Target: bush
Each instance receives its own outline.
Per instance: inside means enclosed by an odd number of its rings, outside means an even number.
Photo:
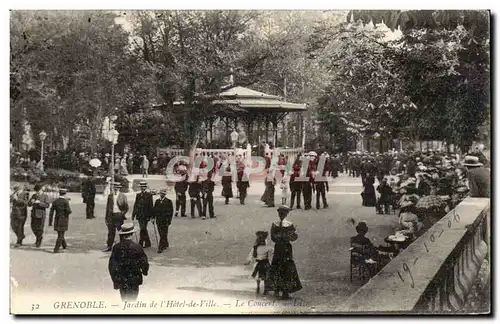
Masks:
[[[41,171],[40,169],[34,168],[27,170],[20,167],[11,168],[11,181],[19,181],[23,182],[27,181],[31,184],[42,183],[46,185],[61,187],[67,188],[69,192],[81,192],[82,182],[86,177],[81,178],[79,172],[70,171],[62,169],[48,169],[45,171]],[[115,181],[120,183],[122,186],[122,192],[127,192],[129,187],[129,182],[126,177],[119,175],[115,175]],[[94,185],[105,185],[108,174],[104,174],[95,178],[94,179]]]
[[[28,173],[24,168],[20,167],[14,167],[10,168],[10,177],[11,181],[22,181],[20,182],[28,181]]]
[[[60,182],[58,185],[60,186],[58,187],[63,187],[67,189],[69,193],[70,192],[81,192],[82,186],[82,182],[80,179],[78,180],[71,179],[64,182]]]
[[[47,169],[45,173],[46,173],[46,179],[52,182],[64,182],[72,180],[79,181],[81,181],[80,174],[80,173],[72,171],[70,171],[62,169]]]
[[[37,168],[32,168],[27,171],[28,177],[28,181],[30,184],[34,184],[38,183],[43,182],[46,180],[46,173],[43,171]]]

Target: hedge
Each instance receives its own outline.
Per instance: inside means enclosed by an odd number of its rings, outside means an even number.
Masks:
[[[83,176],[77,172],[60,169],[48,169],[42,172],[40,169],[34,168],[26,170],[21,167],[14,167],[10,169],[11,175],[11,181],[20,182],[27,182],[31,184],[42,183],[42,184],[57,187],[64,187],[70,192],[81,192],[82,183],[88,176]],[[129,186],[129,182],[126,177],[119,175],[115,175],[115,181],[121,183],[123,192],[128,191]],[[109,175],[105,174],[93,178],[96,185],[105,185],[106,179]]]

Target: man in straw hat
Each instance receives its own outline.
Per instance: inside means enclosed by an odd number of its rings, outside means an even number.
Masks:
[[[139,244],[144,247],[147,248],[151,247],[151,243],[147,229],[148,223],[152,216],[153,208],[153,198],[151,193],[146,192],[147,186],[147,181],[141,181],[139,185],[141,190],[136,196],[135,202],[133,208],[132,216],[132,220],[138,219],[140,229],[139,238]]]
[[[69,216],[72,212],[68,201],[65,196],[66,196],[67,190],[62,187],[59,191],[60,197],[55,200],[52,204],[49,215],[49,226],[52,226],[53,222],[54,213],[55,213],[54,224],[54,229],[57,233],[57,237],[54,249],[54,253],[58,253],[61,246],[66,250],[67,246],[64,235],[67,230],[68,230]]]
[[[485,168],[483,164],[479,162],[479,158],[475,156],[466,156],[464,160],[463,164],[467,169],[467,175],[471,197],[481,197],[490,198],[490,189],[491,183],[490,172]]]
[[[113,184],[114,192],[110,193],[108,197],[106,209],[105,223],[106,223],[108,230],[107,248],[103,252],[107,252],[111,251],[114,242],[116,231],[120,229],[123,223],[126,218],[125,215],[129,208],[127,198],[122,192],[119,192],[121,184],[116,182]]]
[[[124,223],[118,232],[120,236],[120,242],[114,245],[109,260],[108,269],[115,289],[119,289],[122,301],[136,301],[139,291],[139,287],[143,282],[143,275],[148,276],[149,266],[148,259],[142,247],[138,244],[132,241],[131,237],[136,231],[133,223]]]
[[[155,226],[155,221],[160,237],[160,241],[158,245],[158,253],[162,253],[169,245],[168,238],[168,229],[171,223],[173,215],[173,204],[171,200],[166,197],[167,189],[161,189],[159,195],[160,193],[160,198],[157,199],[155,203],[152,215],[152,222]]]

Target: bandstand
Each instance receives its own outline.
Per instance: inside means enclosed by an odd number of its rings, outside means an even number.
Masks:
[[[225,136],[227,143],[233,142],[233,148],[212,148],[208,145],[196,149],[196,155],[222,154],[227,156],[240,154],[245,157],[252,154],[252,149],[265,142],[264,152],[273,156],[280,154],[286,155],[289,159],[293,159],[303,151],[303,147],[278,147],[278,126],[283,124],[285,117],[292,113],[301,114],[307,110],[306,104],[291,103],[284,101],[281,97],[264,93],[240,86],[230,86],[215,95],[204,96],[203,100],[210,99],[209,104],[210,113],[204,123],[204,139],[206,143],[213,143],[214,134],[220,134],[221,124],[225,126],[222,132]],[[159,148],[158,153],[167,153],[172,156],[185,154],[183,149],[169,148]],[[173,104],[173,112],[182,116],[185,104],[182,100]],[[237,139],[231,138],[240,129]],[[272,135],[270,140],[269,133],[271,129]]]

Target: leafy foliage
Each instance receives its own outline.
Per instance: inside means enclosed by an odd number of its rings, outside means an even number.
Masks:
[[[20,124],[21,119],[26,118],[32,128],[34,135],[44,129],[48,134],[47,141],[49,145],[72,140],[78,126],[89,128],[88,145],[95,150],[100,133],[102,118],[107,115],[116,107],[147,104],[149,93],[146,80],[148,76],[147,67],[141,64],[132,56],[128,55],[128,35],[115,21],[116,15],[110,12],[98,11],[89,12],[85,11],[13,11],[11,17],[11,98],[14,124]]]
[[[489,48],[488,33],[482,34],[477,32],[489,25],[488,16],[485,12],[465,11],[460,12],[402,11],[351,11],[348,16],[349,23],[340,28],[319,27],[311,37],[309,52],[314,59],[323,57],[330,62],[329,68],[333,76],[324,96],[318,99],[324,110],[320,117],[323,122],[337,124],[343,122],[347,130],[354,133],[372,134],[378,132],[390,138],[401,137],[423,140],[442,140],[459,145],[465,151],[478,136],[479,129],[488,116],[489,98]],[[384,23],[393,30],[399,28],[403,29],[403,37],[388,42],[378,28],[363,27],[370,23]]]

